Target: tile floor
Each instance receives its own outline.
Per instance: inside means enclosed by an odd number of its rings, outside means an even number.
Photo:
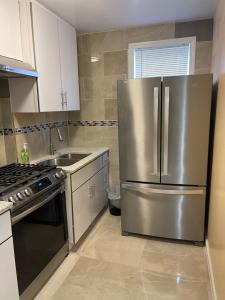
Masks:
[[[127,237],[121,236],[120,218],[111,216],[107,211],[101,218],[85,241],[77,251],[76,253],[71,252],[64,262],[35,299],[36,300],[126,300],[193,300],[212,300],[211,295],[207,265],[204,248],[188,245],[178,244],[132,237]]]

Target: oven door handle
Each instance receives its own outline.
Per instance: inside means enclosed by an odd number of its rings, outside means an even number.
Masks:
[[[17,223],[21,220],[28,215],[41,207],[52,200],[58,193],[62,193],[63,191],[62,187],[61,187],[57,189],[54,192],[44,200],[39,203],[38,203],[32,207],[17,215],[13,217],[12,218],[12,225],[16,224]]]

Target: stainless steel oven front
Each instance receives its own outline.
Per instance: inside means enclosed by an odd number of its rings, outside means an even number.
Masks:
[[[34,297],[52,274],[68,254],[69,250],[68,241],[68,233],[66,211],[65,190],[63,182],[38,196],[26,209],[19,212],[12,216],[12,226],[14,245],[15,257],[20,298],[20,299],[25,300],[33,299]]]

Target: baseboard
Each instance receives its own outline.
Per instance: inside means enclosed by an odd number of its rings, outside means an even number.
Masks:
[[[211,258],[210,253],[209,244],[207,239],[206,238],[205,249],[206,255],[208,268],[210,280],[211,289],[213,300],[217,300],[217,297],[215,285],[214,275],[213,271]]]

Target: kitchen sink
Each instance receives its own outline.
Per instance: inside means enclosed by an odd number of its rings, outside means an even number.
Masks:
[[[66,159],[73,159],[77,161],[80,161],[81,159],[85,158],[91,154],[91,153],[86,154],[80,153],[68,153],[66,154],[60,155],[59,158]]]
[[[51,159],[40,162],[40,165],[49,166],[59,166],[63,167],[64,166],[68,166],[72,165],[77,162],[77,160],[68,158],[63,158],[59,157],[57,158]]]
[[[72,165],[77,162],[86,157],[90,155],[91,153],[86,154],[78,153],[68,153],[58,156],[58,157],[46,160],[39,163],[40,165],[49,166],[59,166],[63,167]]]

